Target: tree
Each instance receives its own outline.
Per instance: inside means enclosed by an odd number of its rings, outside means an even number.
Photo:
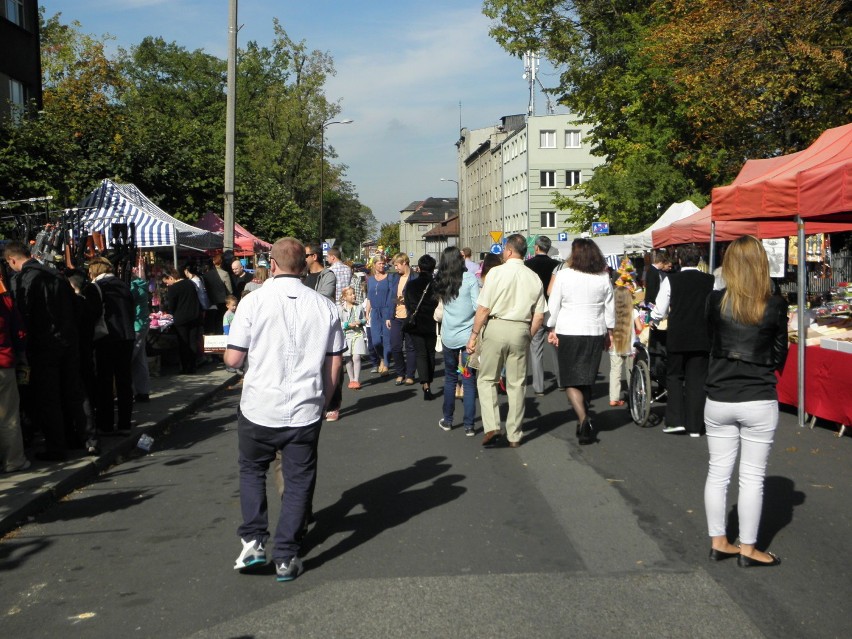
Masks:
[[[620,233],[640,230],[672,202],[689,197],[698,203],[706,200],[712,187],[730,181],[747,157],[765,157],[805,147],[821,129],[849,120],[850,110],[848,65],[838,52],[849,39],[849,8],[839,0],[734,1],[726,0],[486,0],[483,12],[494,20],[491,33],[506,50],[517,55],[529,50],[540,51],[562,69],[557,89],[561,102],[592,125],[593,150],[605,161],[592,178],[577,189],[592,201],[584,205],[571,198],[555,197],[559,207],[569,210],[569,225],[586,229],[593,218],[609,221]],[[792,77],[812,60],[816,63],[799,78]]]
[[[133,182],[162,208],[178,218],[193,222],[209,210],[221,210],[224,185],[225,62],[200,50],[190,52],[175,43],[166,43],[162,38],[146,37],[129,52],[121,51],[121,65],[128,84],[120,96],[131,136],[125,141],[121,178]]]
[[[383,247],[386,254],[392,255],[399,250],[400,242],[400,224],[396,222],[382,224],[379,231],[378,245]]]
[[[126,137],[126,123],[116,97],[123,87],[123,78],[115,64],[105,53],[105,40],[81,34],[79,22],[64,25],[59,22],[60,13],[46,20],[42,9],[40,26],[43,70],[43,111],[18,121],[7,120],[0,124],[0,183],[5,184],[5,197],[28,197],[34,195],[53,195],[58,206],[74,206],[102,178],[112,176],[122,154]]]

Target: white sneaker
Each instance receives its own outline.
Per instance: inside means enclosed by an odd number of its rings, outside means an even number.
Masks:
[[[276,580],[280,582],[284,582],[293,580],[303,572],[303,565],[299,557],[295,556],[288,562],[283,562],[276,565]]]
[[[668,434],[685,432],[686,430],[684,426],[665,426],[662,430],[662,432]]]
[[[248,541],[241,539],[243,547],[242,551],[235,562],[234,570],[243,570],[254,566],[265,565],[268,561],[264,546],[256,540]]]

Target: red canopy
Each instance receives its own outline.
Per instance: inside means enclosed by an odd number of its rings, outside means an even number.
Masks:
[[[713,205],[708,205],[699,211],[662,229],[653,231],[652,235],[654,248],[687,243],[709,243]],[[715,240],[720,241],[731,241],[745,235],[752,235],[761,239],[766,239],[793,236],[797,234],[797,227],[794,220],[738,220],[736,221],[717,221],[715,227]],[[806,222],[806,234],[828,233],[852,230],[852,223],[810,222]]]
[[[801,152],[769,160],[758,168],[769,169],[743,179],[738,178],[731,185],[714,188],[712,194],[713,209],[711,217],[715,220],[748,220],[756,218],[789,218],[799,214],[804,218],[832,215],[834,220],[852,220],[852,123],[826,131],[808,148]]]
[[[259,239],[237,223],[234,223],[234,230],[235,254],[240,256],[251,255],[258,253],[267,252],[271,249],[271,244]],[[203,229],[217,233],[224,233],[224,220],[213,212],[209,212],[197,222],[196,226]]]

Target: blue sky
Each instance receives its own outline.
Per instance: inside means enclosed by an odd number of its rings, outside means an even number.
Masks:
[[[488,35],[489,21],[481,12],[481,1],[473,0],[311,0],[240,0],[238,12],[240,48],[251,39],[265,46],[273,39],[272,18],[277,17],[293,40],[305,40],[309,48],[329,52],[334,59],[337,75],[328,80],[326,96],[341,103],[341,118],[352,118],[355,123],[328,127],[326,138],[338,154],[337,162],[348,165],[347,178],[354,184],[362,203],[370,207],[380,223],[398,220],[398,212],[412,201],[429,197],[455,197],[456,185],[440,181],[441,177],[457,179],[455,145],[460,127],[479,128],[493,124],[503,115],[526,112],[528,98],[521,60],[510,57]],[[225,59],[227,54],[228,0],[40,0],[49,17],[60,11],[64,22],[79,21],[85,33],[116,36],[115,45],[128,48],[150,34],[193,50],[199,48]],[[557,82],[552,73],[541,78],[546,87]],[[537,113],[543,113],[543,99],[537,97]]]

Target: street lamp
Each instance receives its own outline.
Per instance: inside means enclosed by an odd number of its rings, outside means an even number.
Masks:
[[[324,189],[324,136],[326,128],[335,124],[350,124],[355,120],[349,119],[343,119],[345,120],[335,121],[331,120],[323,122],[321,129],[321,169],[320,192],[319,228],[319,239],[320,243],[324,243],[323,232],[323,221],[324,213],[323,209]]]
[[[458,181],[453,179],[441,177],[439,181],[446,181],[455,183],[457,188],[457,214],[459,218],[459,241],[461,244],[461,235],[462,231],[460,211],[460,185]]]

